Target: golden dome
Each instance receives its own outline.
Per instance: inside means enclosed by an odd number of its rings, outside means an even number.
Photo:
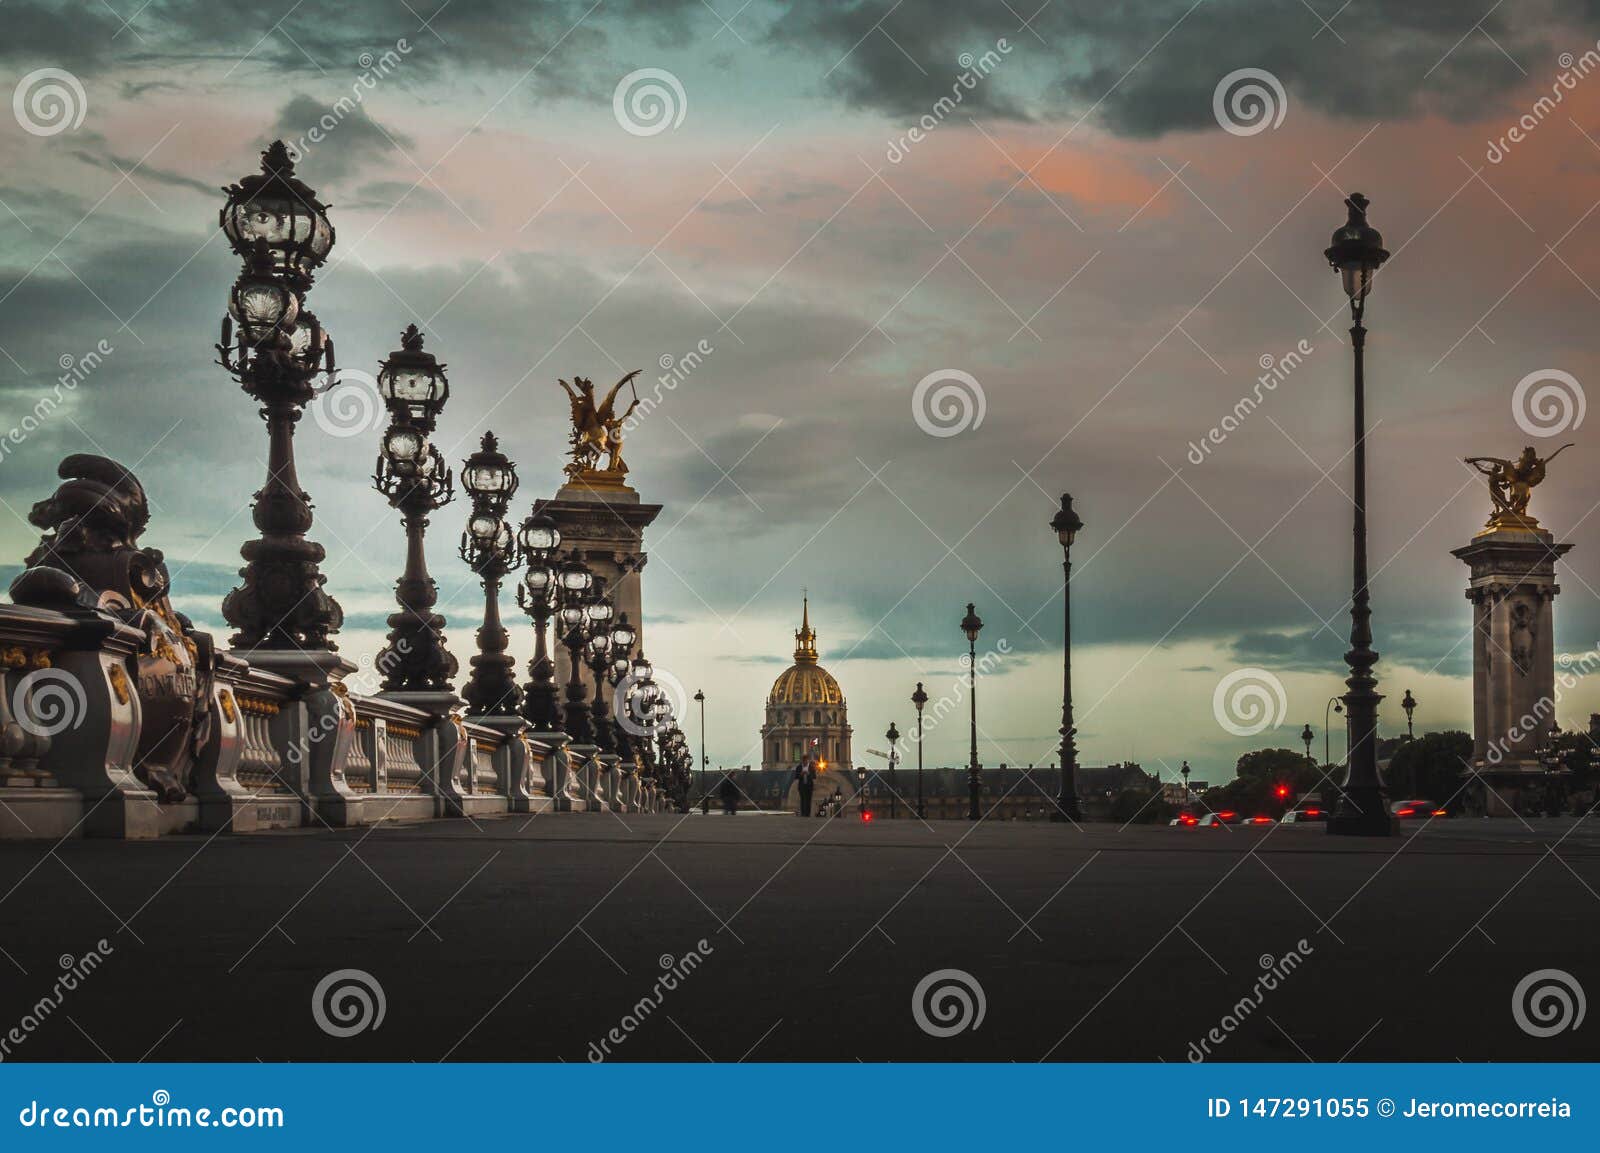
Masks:
[[[845,701],[837,679],[816,663],[796,663],[780,675],[775,682],[768,699],[769,705],[842,705]]]
[[[807,597],[803,602],[802,628],[796,632],[795,663],[777,678],[769,695],[768,705],[843,705],[844,698],[837,680],[818,664],[818,653],[816,647],[816,634],[809,624],[809,605]]]

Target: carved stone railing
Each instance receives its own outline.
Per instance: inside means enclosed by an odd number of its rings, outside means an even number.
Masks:
[[[361,781],[365,821],[426,819],[440,814],[439,803],[425,767],[431,764],[432,729],[436,718],[417,708],[377,697],[351,696],[356,716],[356,741],[361,750],[356,759],[358,765],[364,764]],[[346,779],[350,780],[350,760],[346,761]]]

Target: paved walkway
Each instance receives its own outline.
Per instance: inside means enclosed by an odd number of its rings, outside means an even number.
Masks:
[[[522,1059],[584,1061],[614,1028],[613,1059],[1124,1059],[1181,1061],[1214,1026],[1216,1060],[1553,1059],[1600,1056],[1595,1025],[1542,1040],[1525,1034],[1511,1016],[1512,989],[1531,970],[1565,969],[1600,996],[1600,823],[1444,821],[1388,842],[1331,839],[1318,827],[1206,830],[1063,825],[704,817],[570,815],[232,837],[0,846],[0,1035],[52,989],[64,958],[80,958],[104,937],[112,954],[14,1047],[6,1059]],[[340,1039],[318,1027],[311,1005],[319,981],[344,968],[368,972],[384,992],[382,1026]],[[928,973],[960,969],[983,993],[982,1023],[945,1038],[928,1034],[913,1011],[913,991]],[[1231,1027],[1224,1024],[1264,971],[1305,940],[1307,955]],[[704,941],[703,961],[681,964]]]

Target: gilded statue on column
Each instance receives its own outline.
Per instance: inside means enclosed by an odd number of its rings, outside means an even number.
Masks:
[[[597,404],[592,380],[575,376],[572,385],[562,378],[559,383],[568,396],[571,404],[570,460],[564,471],[571,481],[593,487],[623,487],[628,468],[622,457],[624,423],[640,403],[636,388],[631,402],[619,417],[615,411],[615,402],[621,388],[632,383],[641,372],[634,370],[619,380]],[[607,458],[602,468],[601,457]]]
[[[1485,475],[1494,509],[1487,523],[1486,531],[1505,529],[1540,530],[1539,522],[1527,512],[1532,490],[1545,480],[1547,464],[1573,443],[1567,443],[1545,458],[1539,457],[1532,446],[1525,447],[1521,455],[1514,460],[1494,457],[1479,457],[1465,458],[1465,462]]]

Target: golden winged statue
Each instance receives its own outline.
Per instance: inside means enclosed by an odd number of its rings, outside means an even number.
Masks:
[[[622,425],[640,403],[636,389],[631,403],[620,416],[615,414],[615,400],[621,388],[629,384],[641,373],[638,369],[624,376],[608,391],[603,400],[596,402],[594,385],[590,379],[575,376],[571,385],[564,379],[558,380],[571,402],[570,462],[565,466],[566,475],[573,481],[598,474],[618,483],[628,470],[622,456]],[[604,469],[599,467],[602,455],[606,457]]]
[[[1465,458],[1465,462],[1485,475],[1494,507],[1487,526],[1490,530],[1502,528],[1538,529],[1538,521],[1527,513],[1531,490],[1544,481],[1547,464],[1573,443],[1563,445],[1547,457],[1540,458],[1531,446],[1525,447],[1521,455],[1514,460],[1487,456]]]

